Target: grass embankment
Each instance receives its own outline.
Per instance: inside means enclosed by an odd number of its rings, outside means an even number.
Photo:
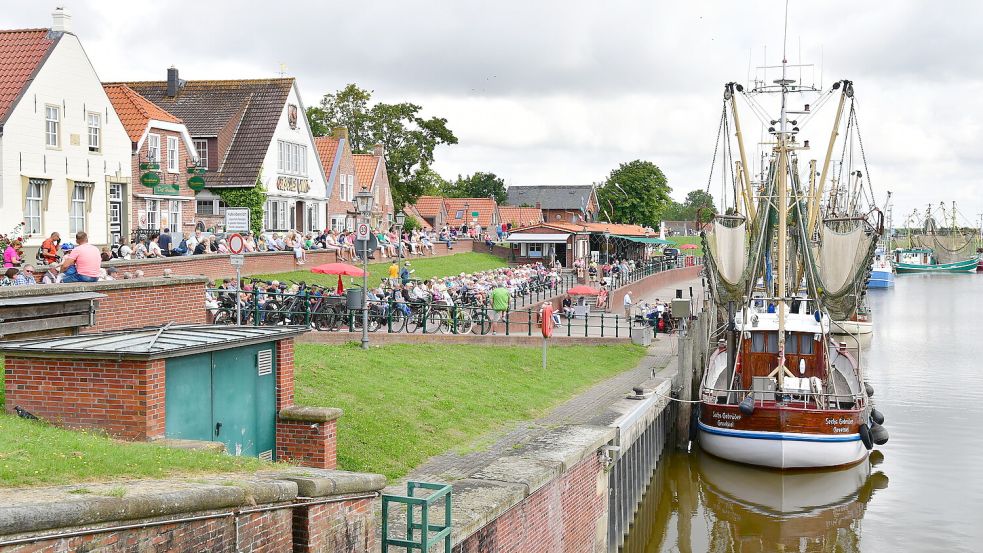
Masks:
[[[673,242],[677,248],[685,244],[692,244],[697,246],[697,249],[680,249],[680,255],[693,255],[699,257],[703,255],[702,243],[700,236],[672,236],[667,238],[667,240]]]
[[[345,414],[339,419],[338,454],[340,469],[381,473],[392,479],[403,476],[430,457],[452,449],[466,447],[482,434],[498,430],[518,421],[534,419],[593,384],[635,366],[644,354],[644,348],[628,345],[574,346],[551,348],[547,371],[541,368],[541,348],[462,345],[390,345],[363,351],[354,344],[339,346],[300,344],[296,346],[296,395],[298,404],[343,408]]]
[[[256,459],[181,450],[145,443],[121,442],[93,432],[65,430],[40,421],[22,419],[16,416],[3,414],[4,386],[0,378],[0,487],[15,487],[74,483],[146,477],[154,477],[255,470],[264,464]],[[4,369],[0,358],[0,375]]]
[[[504,259],[491,254],[467,252],[453,255],[437,257],[426,257],[416,256],[402,259],[410,262],[413,270],[412,278],[421,280],[465,273],[470,273],[508,266]],[[288,272],[257,275],[253,278],[269,281],[273,280],[311,283],[334,288],[337,283],[337,276],[311,273],[312,264],[308,264],[303,269]],[[369,286],[377,286],[382,279],[387,278],[391,260],[369,264]],[[362,278],[345,277],[344,281],[345,285],[361,286]],[[361,264],[357,261],[351,264],[361,268]]]

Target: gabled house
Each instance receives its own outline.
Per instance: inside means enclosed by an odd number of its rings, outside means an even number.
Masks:
[[[437,196],[420,196],[414,205],[415,209],[430,228],[439,229],[445,225],[447,221],[447,207],[444,201],[445,198]]]
[[[493,198],[487,197],[485,198],[445,198],[447,213],[447,224],[452,227],[471,226],[478,223],[483,230],[499,225],[498,205]]]
[[[543,219],[548,222],[566,222],[571,223],[592,222],[598,220],[599,206],[595,187],[590,184],[580,186],[510,186],[507,190],[508,205],[541,209],[543,213]]]
[[[265,190],[264,231],[284,231],[289,230],[314,231],[323,229],[328,195],[327,179],[316,150],[295,79],[287,78],[187,81],[179,78],[178,69],[171,67],[167,72],[167,80],[124,83],[141,95],[185,122],[205,171],[206,189],[197,195],[198,216],[204,218],[221,208],[220,198],[214,191],[219,189],[251,188],[259,182]]]
[[[131,174],[130,141],[78,37],[71,31],[71,14],[60,8],[54,11],[52,28],[0,31],[0,232],[9,233],[22,221],[26,247],[38,247],[51,232],[59,232],[65,242],[75,242],[75,232],[86,231],[92,244],[105,245],[110,243],[109,211],[123,208],[117,202],[128,195]],[[116,228],[112,234],[120,236],[124,229]]]
[[[432,230],[433,226],[429,223],[426,220],[419,211],[414,204],[408,204],[404,207],[403,212],[407,218],[414,218],[421,229],[425,230]]]
[[[122,209],[118,210],[113,203],[110,207],[109,218],[111,229],[122,228],[122,234],[127,236],[132,223],[132,228],[153,231],[168,229],[173,233],[190,232],[194,231],[196,210],[195,193],[187,181],[195,175],[187,170],[196,167],[198,158],[191,136],[181,119],[165,111],[123,84],[106,84],[104,88],[129,137],[132,146],[131,169],[135,185],[123,200]]]
[[[356,190],[355,183],[355,164],[346,127],[335,128],[331,136],[319,137],[315,138],[315,144],[324,171],[327,176],[329,194],[326,199],[326,227],[335,230],[353,230],[356,216],[353,201],[353,196]]]
[[[373,195],[373,202],[372,215],[370,219],[372,226],[388,229],[394,220],[394,203],[392,198],[389,179],[384,157],[384,150],[382,145],[376,145],[371,154],[354,154],[356,181],[356,194],[362,189],[368,189]]]

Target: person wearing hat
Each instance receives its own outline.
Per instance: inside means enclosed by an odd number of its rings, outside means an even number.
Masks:
[[[415,270],[410,269],[410,262],[406,261],[400,271],[399,276],[401,283],[405,286],[410,283],[410,278],[411,274],[415,272]]]

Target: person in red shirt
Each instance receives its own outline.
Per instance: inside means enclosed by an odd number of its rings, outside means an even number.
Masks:
[[[58,261],[59,255],[58,257],[59,246],[61,242],[60,236],[58,232],[52,232],[49,238],[44,241],[41,246],[41,250],[40,254],[43,261],[49,265]]]
[[[75,282],[94,282],[98,280],[102,260],[100,250],[87,242],[87,234],[79,231],[76,235],[76,247],[66,257],[61,266],[61,271],[65,275],[62,282],[66,283]]]

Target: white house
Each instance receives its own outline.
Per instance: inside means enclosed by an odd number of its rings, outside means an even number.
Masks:
[[[177,69],[170,68],[167,81],[124,83],[139,94],[182,120],[187,127],[205,169],[206,190],[197,194],[198,219],[206,221],[225,207],[214,190],[233,188],[251,188],[259,181],[265,188],[264,231],[300,230],[305,231],[322,230],[325,224],[326,203],[330,191],[294,78],[183,81],[179,78]]]
[[[109,244],[108,214],[111,202],[125,196],[131,180],[130,141],[79,40],[71,31],[71,16],[61,8],[55,10],[53,28],[0,31],[0,192],[0,232],[8,232],[23,220],[27,246],[38,246],[50,232],[58,231],[65,241],[74,241],[74,232],[86,231],[92,244]]]

